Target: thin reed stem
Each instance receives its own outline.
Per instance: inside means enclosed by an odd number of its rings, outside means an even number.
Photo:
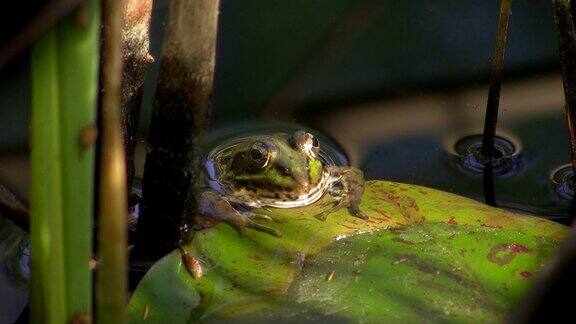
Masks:
[[[103,0],[103,44],[102,77],[103,92],[102,97],[102,129],[99,200],[98,267],[96,285],[97,312],[96,317],[97,323],[124,323],[126,319],[127,285],[127,211],[126,168],[121,123],[121,103],[122,47],[122,15],[123,5],[122,1],[112,0]]]

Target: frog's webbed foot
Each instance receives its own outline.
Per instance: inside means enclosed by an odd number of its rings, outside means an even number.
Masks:
[[[252,214],[247,216],[241,215],[244,220],[244,224],[240,226],[237,230],[241,236],[245,236],[245,228],[251,228],[258,231],[264,232],[276,237],[281,237],[282,233],[279,231],[264,225],[254,220],[264,220],[273,221],[273,219],[267,215],[257,214]]]
[[[240,236],[246,236],[246,228],[251,228],[258,231],[264,232],[276,237],[281,237],[281,232],[270,227],[264,225],[257,221],[273,221],[273,218],[268,215],[260,213],[254,213],[250,211],[242,213],[237,210],[223,197],[217,192],[213,190],[205,190],[201,196],[201,214],[205,217],[210,217],[216,220],[220,220],[226,222],[236,230]]]
[[[359,206],[354,206],[356,207],[348,207],[348,210],[351,215],[358,218],[366,220],[370,218],[357,207]]]
[[[253,213],[253,212],[248,216],[253,220],[261,220],[270,221],[274,221],[276,220],[267,214],[259,213]]]
[[[341,178],[333,184],[330,194],[335,197],[339,197],[337,203],[331,208],[315,216],[321,220],[325,220],[328,214],[332,213],[342,208],[346,207],[352,216],[365,220],[369,218],[368,216],[361,211],[359,207],[364,190],[364,183],[363,172],[358,169],[350,167],[330,166],[330,172],[337,174]]]
[[[270,216],[261,214],[257,214],[249,212],[243,214],[235,210],[223,216],[223,220],[230,225],[237,231],[240,236],[246,236],[246,228],[250,228],[262,232],[267,233],[273,236],[278,237],[282,236],[281,232],[270,227],[264,225],[258,220],[270,221],[274,221]]]
[[[234,213],[229,214],[226,216],[228,220],[224,220],[233,227],[237,231],[240,236],[246,236],[246,228],[250,228],[262,232],[267,233],[273,236],[278,237],[282,236],[281,232],[270,227],[263,225],[260,221],[275,221],[272,217],[264,214],[249,212],[241,213],[235,210],[234,209]]]

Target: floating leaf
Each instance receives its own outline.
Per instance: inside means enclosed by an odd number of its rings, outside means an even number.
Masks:
[[[162,322],[213,321],[250,322],[298,321],[398,321],[491,322],[503,320],[568,232],[566,227],[543,219],[490,207],[472,200],[437,190],[417,186],[384,181],[368,181],[361,208],[371,218],[367,221],[352,217],[344,210],[331,214],[324,223],[311,216],[317,213],[321,204],[295,209],[274,210],[275,223],[269,225],[283,232],[281,239],[251,230],[242,238],[226,223],[198,232],[186,249],[204,264],[204,277],[194,279],[182,264],[182,259],[177,250],[162,259],[146,275],[133,295],[129,308],[130,321]]]

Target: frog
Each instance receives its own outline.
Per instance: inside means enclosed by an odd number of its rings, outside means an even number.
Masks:
[[[249,136],[231,140],[222,144],[210,154],[206,164],[209,185],[200,191],[200,215],[209,219],[228,223],[242,236],[246,235],[247,228],[270,234],[277,237],[282,236],[281,232],[266,225],[267,222],[274,221],[270,214],[273,208],[292,208],[309,205],[317,202],[325,195],[329,196],[328,202],[323,204],[324,209],[313,217],[324,222],[329,215],[345,207],[351,216],[366,220],[368,216],[359,208],[364,189],[364,175],[360,169],[349,166],[339,166],[328,163],[320,154],[320,142],[316,136],[304,130],[298,130],[292,133],[282,132]]]

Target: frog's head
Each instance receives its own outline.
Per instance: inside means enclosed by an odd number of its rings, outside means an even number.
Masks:
[[[226,158],[220,160],[220,166],[224,173],[220,180],[229,186],[254,192],[258,196],[272,198],[295,199],[313,190],[322,178],[323,166],[318,156],[319,148],[319,142],[313,135],[304,131],[298,131],[293,134],[277,134],[253,137],[247,139],[229,150]]]

